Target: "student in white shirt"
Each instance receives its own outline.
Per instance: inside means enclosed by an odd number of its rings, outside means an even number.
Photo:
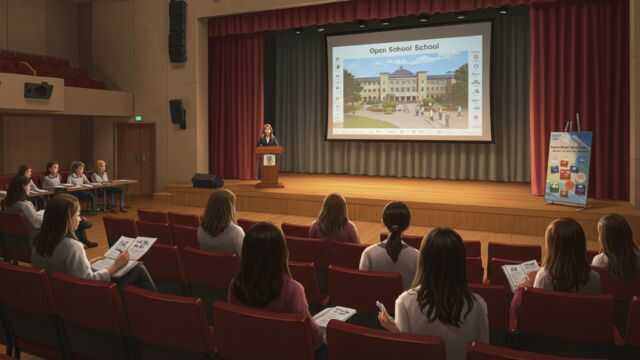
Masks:
[[[629,224],[623,216],[616,214],[609,214],[600,219],[597,226],[598,238],[602,248],[601,253],[595,256],[592,261],[592,266],[606,268],[612,277],[622,280],[632,280],[640,275],[640,250],[633,240],[632,230]]]
[[[119,208],[120,212],[127,212],[125,208],[125,193],[122,188],[111,187],[113,188],[106,188],[104,189],[110,197],[111,203],[110,201],[111,210],[113,213],[117,212],[116,205],[116,195],[119,195],[120,199],[120,206]],[[95,172],[91,176],[92,182],[102,184],[111,182],[106,169],[106,162],[103,160],[97,160]]]
[[[419,264],[413,286],[398,297],[395,306],[395,321],[385,312],[380,312],[378,316],[381,325],[389,331],[441,337],[445,344],[446,358],[450,360],[462,360],[466,358],[466,348],[468,344],[475,341],[489,343],[489,329],[487,305],[483,298],[469,290],[466,275],[465,247],[462,239],[454,230],[447,228],[434,228],[421,244]]]
[[[90,182],[84,173],[85,169],[85,164],[80,161],[74,161],[71,165],[71,172],[68,176],[67,180],[67,184],[77,186],[85,184],[90,184]],[[96,197],[94,193],[90,191],[76,191],[71,193],[81,201],[90,201],[90,210],[96,210]]]
[[[125,275],[115,280],[111,277],[129,262],[129,252],[123,252],[108,269],[94,271],[83,247],[77,240],[74,233],[81,221],[80,212],[80,204],[76,198],[67,194],[59,194],[49,201],[44,217],[41,230],[34,242],[34,247],[32,255],[32,265],[44,269],[50,273],[60,272],[84,279],[107,281],[113,280],[122,286],[129,285],[135,285],[146,289],[155,290],[155,285],[143,265],[136,266]]]
[[[34,183],[32,176],[33,174],[32,168],[26,165],[21,165],[18,170],[17,176],[23,176],[30,180],[29,185],[29,189],[27,193],[34,193],[42,190]]]
[[[380,243],[369,246],[362,252],[359,269],[363,271],[393,272],[402,274],[403,287],[405,290],[410,288],[411,284],[416,272],[419,254],[418,250],[406,244],[401,237],[403,232],[409,227],[411,216],[408,207],[403,202],[391,202],[384,207],[382,219],[390,234],[387,239]]]
[[[61,177],[59,173],[59,163],[54,161],[50,161],[52,162],[47,163],[46,168],[45,175],[42,179],[42,184],[43,188],[48,189],[54,188],[61,185]]]

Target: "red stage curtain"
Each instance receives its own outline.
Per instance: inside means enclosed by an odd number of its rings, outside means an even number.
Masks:
[[[294,28],[328,24],[343,23],[359,20],[367,20],[416,15],[422,13],[432,14],[445,12],[466,11],[510,5],[525,5],[529,4],[551,2],[561,0],[355,0],[315,6],[309,6],[227,16],[209,19],[209,35],[213,37],[220,37],[235,34],[244,34],[268,31],[275,31]]]
[[[589,194],[595,198],[628,200],[629,180],[629,7],[628,0],[595,1],[590,0],[532,6],[530,12],[531,32],[530,128],[531,164],[532,168],[531,187],[533,193],[539,195],[544,194],[549,135],[551,131],[562,130],[564,122],[574,118],[576,112],[580,112],[583,129],[593,131],[594,139]]]
[[[252,179],[256,177],[255,156],[255,148],[263,120],[263,52],[264,42],[262,34],[252,34],[209,39],[210,78],[209,87],[210,100],[209,109],[210,171],[225,178]]]

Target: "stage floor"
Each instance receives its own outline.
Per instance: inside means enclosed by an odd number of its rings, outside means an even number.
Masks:
[[[279,178],[285,187],[281,189],[255,189],[257,181],[225,180],[225,186],[236,193],[238,200],[238,210],[245,211],[316,217],[324,197],[331,192],[339,192],[347,198],[351,219],[363,221],[380,221],[383,206],[388,202],[395,200],[407,202],[412,211],[412,224],[423,226],[449,226],[459,229],[542,236],[546,227],[551,220],[558,217],[571,217],[577,219],[583,226],[590,240],[595,240],[595,225],[602,215],[613,212],[622,214],[629,220],[636,234],[640,231],[640,210],[634,208],[627,202],[590,200],[588,209],[581,210],[571,207],[545,204],[543,198],[531,195],[528,183],[513,183],[458,181],[361,176],[284,174]],[[170,185],[167,191],[172,194],[171,203],[176,205],[205,207],[210,189],[194,189],[189,185]]]

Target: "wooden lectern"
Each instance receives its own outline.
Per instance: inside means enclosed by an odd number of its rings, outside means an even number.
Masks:
[[[256,154],[259,155],[260,169],[261,178],[259,183],[255,186],[258,188],[284,188],[283,184],[279,183],[278,179],[279,175],[279,167],[277,163],[277,155],[284,153],[284,148],[280,146],[261,146],[256,148]]]

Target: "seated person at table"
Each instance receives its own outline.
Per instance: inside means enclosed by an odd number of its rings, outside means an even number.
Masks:
[[[38,187],[34,182],[32,178],[32,174],[33,174],[32,168],[26,165],[21,165],[18,170],[18,172],[16,176],[23,176],[29,179],[29,187],[27,193],[34,193],[42,190],[38,188]]]
[[[68,176],[67,180],[67,184],[75,186],[79,186],[85,184],[90,184],[90,182],[84,173],[85,169],[85,164],[80,161],[74,161],[71,165],[71,172]],[[90,201],[90,210],[96,210],[96,197],[94,193],[90,191],[77,191],[70,193],[82,201]]]
[[[403,287],[405,290],[409,289],[415,275],[417,266],[419,251],[402,241],[402,233],[409,227],[411,216],[408,207],[403,202],[391,202],[384,207],[383,214],[383,222],[389,232],[389,237],[380,243],[369,246],[362,252],[359,269],[363,271],[393,272],[402,274]]]
[[[342,195],[334,193],[329,195],[324,199],[318,219],[313,222],[309,231],[309,238],[319,238],[326,240],[355,243],[360,243],[358,232],[355,224],[348,219],[347,214],[347,208],[346,201]]]
[[[59,173],[59,163],[54,161],[47,163],[46,168],[45,175],[42,179],[42,184],[43,188],[48,189],[54,188],[61,185],[61,177]]]
[[[111,187],[103,189],[110,197],[110,206],[112,212],[117,212],[116,205],[116,195],[119,195],[120,201],[120,212],[126,212],[125,207],[125,194],[122,188]],[[97,160],[95,172],[91,176],[91,182],[105,184],[103,183],[108,183],[112,180],[110,180],[106,170],[106,162],[103,160]]]
[[[633,240],[632,230],[629,224],[623,216],[616,214],[609,214],[600,219],[597,226],[598,238],[602,248],[601,253],[595,256],[592,261],[592,266],[604,268],[616,279],[625,280],[631,280],[640,275],[640,250]]]
[[[231,283],[229,289],[229,302],[278,313],[296,313],[306,315],[309,319],[314,331],[313,343],[316,349],[320,348],[323,342],[321,330],[315,323],[310,314],[304,288],[301,284],[292,278],[288,264],[288,252],[283,233],[279,228],[270,223],[261,222],[253,226],[246,234],[243,244],[240,270]]]
[[[226,189],[214,190],[210,196],[204,213],[202,223],[198,230],[197,239],[202,250],[233,253],[241,257],[243,241],[245,234],[242,228],[234,223],[235,217],[235,204],[236,198],[234,193]]]
[[[471,292],[466,279],[465,247],[462,239],[454,230],[447,228],[434,228],[421,244],[419,263],[413,288],[400,295],[395,304],[395,321],[385,312],[380,312],[378,316],[381,325],[389,331],[441,337],[445,341],[446,359],[461,360],[466,359],[466,348],[468,344],[475,341],[489,343],[489,329],[487,304],[480,296]]]
[[[151,290],[155,290],[155,286],[146,269],[141,264],[133,268],[125,275],[120,278],[111,278],[114,274],[129,262],[129,252],[124,252],[118,257],[110,268],[98,271],[94,271],[83,247],[74,235],[80,221],[80,204],[76,198],[67,194],[59,194],[49,201],[45,213],[40,233],[35,237],[32,258],[32,265],[44,269],[50,273],[60,272],[83,279],[106,281],[114,280],[119,286],[132,285]]]
[[[29,187],[29,179],[23,176],[18,176],[11,180],[5,201],[5,205],[7,209],[15,209],[21,211],[31,226],[33,232],[32,233],[31,239],[36,237],[41,228],[43,219],[43,212],[37,212],[33,204],[28,199],[27,190]],[[79,227],[76,231],[76,237],[85,245],[89,248],[97,247],[97,243],[88,240],[86,233],[86,229],[92,226],[83,218]]]

